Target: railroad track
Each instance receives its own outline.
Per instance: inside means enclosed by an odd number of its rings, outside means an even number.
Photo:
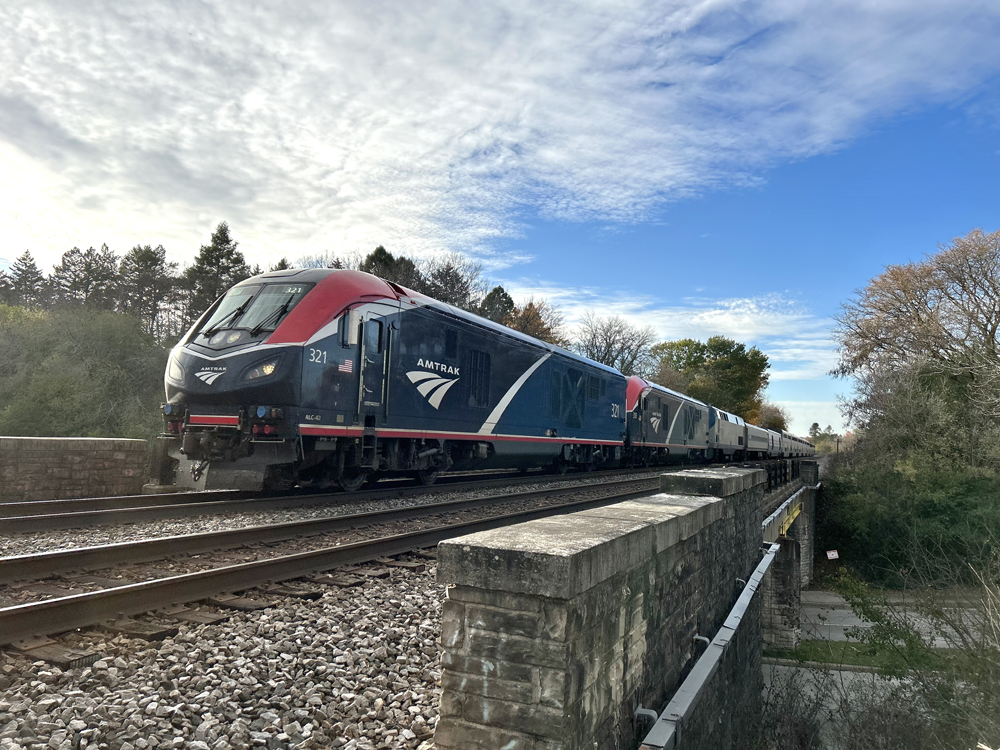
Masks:
[[[244,529],[134,542],[0,559],[0,582],[29,578],[36,581],[59,572],[87,570],[219,549],[266,543],[370,525],[472,510],[498,504],[550,500],[574,494],[588,494],[592,497],[491,515],[471,520],[447,521],[417,530],[374,537],[350,543],[323,546],[316,549],[138,582],[115,582],[105,579],[106,587],[0,608],[0,643],[9,643],[59,633],[117,618],[199,600],[228,592],[243,592],[265,584],[308,576],[347,565],[356,565],[436,544],[447,538],[547,516],[571,512],[650,494],[660,489],[656,476],[436,503],[400,509]]]
[[[530,474],[513,476],[507,475],[490,479],[467,480],[467,473],[432,485],[417,487],[388,482],[382,487],[350,493],[340,492],[299,492],[282,495],[258,495],[234,490],[62,500],[6,503],[0,504],[0,534],[28,533],[185,518],[220,513],[279,510],[288,508],[335,504],[340,505],[376,500],[422,496],[442,492],[489,489],[543,481],[549,484],[578,482],[582,479],[597,476],[604,472],[560,475]],[[620,474],[623,469],[613,469],[606,472]]]

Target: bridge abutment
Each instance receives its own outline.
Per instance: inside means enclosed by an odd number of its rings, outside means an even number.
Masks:
[[[760,515],[767,473],[756,469],[685,470],[662,476],[662,493],[565,516],[548,518],[455,539],[439,545],[439,580],[450,585],[442,622],[443,662],[441,716],[434,739],[438,749],[576,750],[580,748],[637,746],[651,726],[634,718],[636,708],[665,706],[721,626],[762,554]],[[686,748],[746,747],[755,735],[761,705],[761,600],[754,597],[684,727]]]

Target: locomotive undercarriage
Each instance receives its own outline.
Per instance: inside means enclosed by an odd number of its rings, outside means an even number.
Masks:
[[[534,451],[521,455],[516,452],[506,452],[498,456],[493,444],[485,441],[463,441],[408,438],[378,438],[374,430],[359,437],[315,437],[259,439],[235,428],[185,429],[183,436],[163,435],[162,443],[175,469],[177,484],[194,488],[230,488],[279,491],[298,486],[355,491],[378,477],[411,476],[426,484],[433,483],[441,471],[452,469],[466,471],[495,468],[545,468],[545,461]],[[561,446],[548,465],[550,470],[560,473],[573,469],[588,471],[603,467],[617,467],[627,462],[621,447],[568,444]]]

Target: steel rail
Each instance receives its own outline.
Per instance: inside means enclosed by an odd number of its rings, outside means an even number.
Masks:
[[[0,519],[26,516],[53,515],[70,510],[75,511],[89,511],[110,510],[135,507],[151,507],[177,504],[182,499],[189,502],[208,502],[217,500],[234,499],[247,496],[251,493],[238,490],[214,490],[202,492],[180,492],[143,495],[130,495],[90,498],[20,501],[0,503]]]
[[[174,494],[175,503],[66,512],[51,514],[0,517],[0,534],[41,532],[67,529],[194,517],[209,514],[281,509],[335,503],[340,505],[361,501],[419,496],[428,494],[524,484],[540,482],[555,483],[577,482],[593,473],[555,476],[533,475],[448,483],[416,487],[388,487],[351,493],[338,492],[306,493],[277,496],[257,496],[228,500],[203,500],[192,502],[179,502],[187,493]],[[625,470],[616,469],[608,471],[621,472]]]
[[[37,636],[55,634],[98,623],[116,617],[154,610],[169,605],[195,601],[225,592],[246,590],[265,583],[293,579],[345,565],[361,563],[431,545],[458,535],[496,528],[518,522],[576,511],[650,494],[650,490],[638,490],[604,497],[566,503],[389,536],[382,538],[223,567],[36,602],[0,609],[0,643],[9,643]]]
[[[445,501],[364,513],[356,513],[228,530],[171,536],[0,558],[0,583],[40,579],[60,573],[104,568],[114,565],[143,562],[171,557],[287,540],[294,538],[348,530],[367,525],[404,520],[466,510],[487,505],[517,502],[648,484],[651,491],[659,488],[659,476],[624,479],[606,482]]]
[[[296,496],[305,497],[317,495],[336,497],[352,497],[397,490],[432,491],[437,488],[455,485],[472,485],[492,481],[508,481],[512,483],[531,481],[533,477],[548,476],[543,472],[533,472],[529,475],[522,475],[516,470],[487,470],[442,473],[434,485],[412,486],[413,477],[388,477],[378,481],[381,485],[370,489],[352,492],[320,490],[305,488],[283,492],[258,492],[229,489],[191,491],[179,490],[175,492],[44,500],[13,501],[0,503],[0,519],[40,515],[56,515],[60,513],[138,508],[178,504],[180,500],[186,503],[210,502],[218,500],[251,498],[260,499],[273,499]],[[598,471],[624,471],[620,469],[602,469]],[[550,476],[551,480],[562,477]]]
[[[0,531],[42,531],[65,527],[55,526],[32,528],[25,517],[50,517],[54,525],[61,516],[77,524],[99,525],[105,519],[114,519],[111,515],[100,515],[99,511],[129,511],[146,508],[184,506],[225,501],[265,501],[276,502],[298,497],[304,503],[331,499],[343,501],[398,496],[420,495],[448,489],[458,490],[495,485],[513,485],[538,481],[569,482],[593,474],[657,470],[667,472],[681,470],[686,465],[678,464],[659,467],[603,468],[593,473],[573,472],[563,475],[552,475],[539,470],[523,475],[513,470],[487,470],[476,472],[466,471],[443,474],[436,484],[425,486],[409,486],[410,477],[389,477],[379,481],[378,485],[371,489],[352,492],[299,489],[284,493],[255,493],[243,490],[213,490],[134,495],[13,502],[0,503]],[[98,520],[90,524],[84,515],[73,516],[69,514],[92,512]],[[9,520],[23,525],[18,529],[3,526]],[[718,462],[706,466],[731,466],[732,462]]]

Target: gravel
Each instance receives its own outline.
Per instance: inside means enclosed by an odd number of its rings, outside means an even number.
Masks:
[[[181,625],[179,634],[158,644],[95,632],[64,637],[62,643],[95,648],[103,656],[94,666],[64,671],[10,652],[0,653],[0,749],[67,750],[90,747],[118,750],[261,748],[417,748],[431,737],[439,713],[439,618],[445,588],[435,582],[436,567],[429,564],[425,572],[394,568],[389,578],[368,580],[358,588],[330,589],[316,602],[285,597],[265,611],[235,615],[226,623],[210,626]],[[249,594],[275,602],[273,594]]]
[[[181,519],[146,522],[126,525],[32,533],[13,534],[0,540],[0,557],[6,557],[159,537],[236,529],[252,526],[309,520],[319,518],[420,505],[443,501],[589,484],[604,482],[614,478],[638,478],[645,476],[655,477],[662,473],[663,469],[638,474],[629,473],[615,474],[586,475],[573,482],[540,481],[536,483],[486,487],[472,490],[449,491],[445,485],[440,492],[410,497],[381,499],[359,502],[332,501],[331,505],[307,506],[291,509],[220,513]]]

